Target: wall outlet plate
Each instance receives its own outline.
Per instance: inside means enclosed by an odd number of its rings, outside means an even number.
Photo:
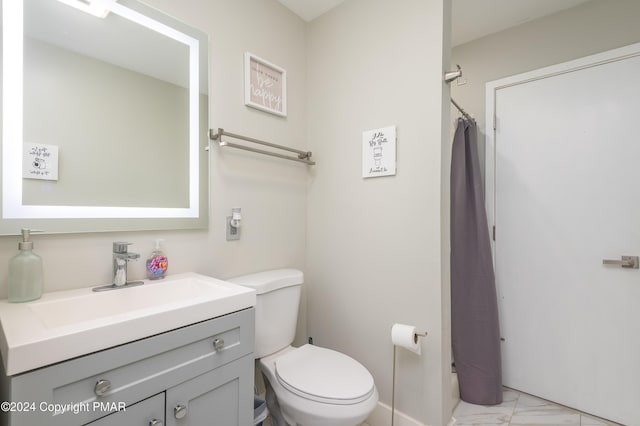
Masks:
[[[240,238],[240,228],[238,228],[231,226],[231,221],[232,217],[227,215],[226,220],[226,240],[228,241],[239,240]]]

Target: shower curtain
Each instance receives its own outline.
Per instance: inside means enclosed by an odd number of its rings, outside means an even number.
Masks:
[[[484,405],[494,405],[502,402],[502,383],[499,326],[495,281],[479,163],[476,121],[459,118],[455,133],[452,150],[451,179],[451,290],[452,339],[453,355],[459,383],[461,399],[470,403]]]

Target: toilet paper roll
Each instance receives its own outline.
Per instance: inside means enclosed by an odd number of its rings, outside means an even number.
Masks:
[[[391,335],[392,343],[396,346],[402,347],[411,351],[419,355],[421,354],[421,347],[419,343],[419,337],[414,326],[396,323],[392,326]]]

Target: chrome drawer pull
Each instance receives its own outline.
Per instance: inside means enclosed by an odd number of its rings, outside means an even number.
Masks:
[[[163,422],[161,420],[153,419],[149,424],[149,426],[163,426]]]
[[[174,409],[174,414],[176,419],[181,419],[185,417],[187,413],[187,409],[185,406],[177,405]]]
[[[111,388],[111,382],[108,380],[99,380],[96,384],[94,388],[94,391],[96,395],[100,397],[105,395]]]
[[[223,339],[219,338],[215,338],[217,339],[214,339],[213,344],[215,350],[218,351],[224,348],[225,343]]]

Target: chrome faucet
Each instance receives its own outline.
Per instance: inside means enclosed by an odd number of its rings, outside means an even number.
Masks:
[[[130,260],[137,260],[140,256],[138,253],[128,252],[128,246],[132,243],[124,242],[113,242],[113,286],[123,286],[127,284],[127,265]]]
[[[132,252],[128,252],[128,245],[131,245],[132,243],[116,241],[118,242],[113,242],[112,265],[113,263],[113,281],[111,285],[102,286],[93,288],[93,291],[102,291],[135,286],[143,284],[143,281],[127,281],[127,265],[129,261],[138,259],[140,254]]]

